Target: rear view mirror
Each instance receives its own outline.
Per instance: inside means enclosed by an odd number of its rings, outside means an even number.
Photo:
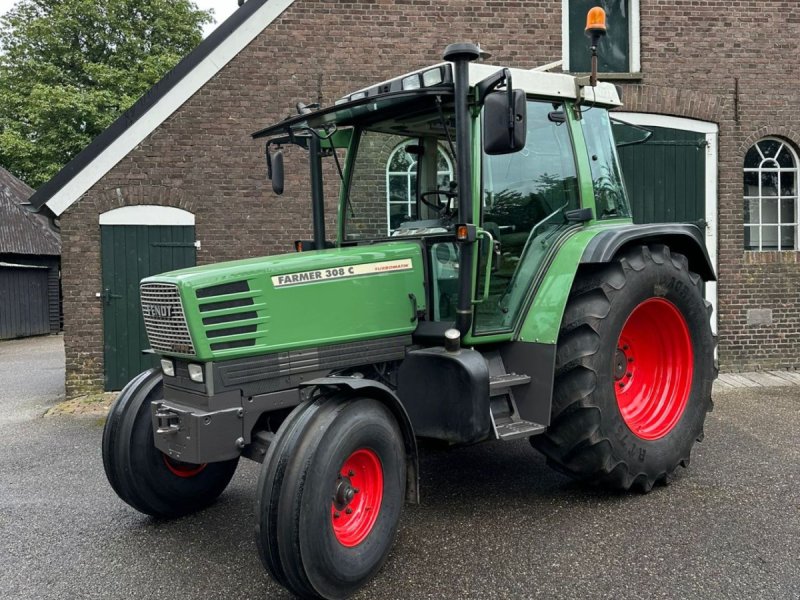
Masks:
[[[499,155],[513,153],[523,149],[526,143],[527,124],[526,98],[523,90],[517,89],[506,91],[498,91],[487,94],[484,103],[483,128],[483,143],[485,153],[489,155]]]
[[[277,150],[271,157],[270,164],[271,162],[271,173],[272,187],[275,194],[282,195],[284,190],[284,167],[282,150]]]

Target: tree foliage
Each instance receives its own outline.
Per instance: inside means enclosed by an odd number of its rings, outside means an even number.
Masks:
[[[49,179],[89,143],[201,41],[203,25],[211,21],[211,12],[200,11],[192,0],[20,0],[12,10],[0,19],[0,164],[35,188]]]

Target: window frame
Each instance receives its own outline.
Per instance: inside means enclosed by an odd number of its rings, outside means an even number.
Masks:
[[[743,192],[742,198],[743,236],[749,231],[758,230],[758,242],[757,247],[748,247],[745,243],[746,237],[743,237],[743,248],[745,252],[795,252],[800,251],[800,181],[800,158],[792,143],[785,139],[773,136],[766,136],[758,140],[746,150],[745,158],[754,147],[762,158],[758,167],[745,167],[743,158],[742,174]],[[777,195],[773,196],[762,194],[763,180],[761,176],[765,173],[779,173]],[[763,223],[762,204],[765,199],[773,199],[777,201],[777,223]],[[781,192],[780,173],[794,173],[794,193],[790,196],[783,196]],[[794,212],[791,222],[781,222],[781,202],[784,198],[794,200]],[[764,248],[763,227],[777,228],[777,248]],[[754,196],[746,194],[744,177],[749,173],[755,173],[758,178],[758,194]],[[758,144],[768,141],[778,142],[781,146],[774,157],[766,158]],[[794,242],[791,248],[782,248],[781,227],[794,227]],[[756,199],[758,207],[757,221],[748,221],[744,218],[747,202]],[[777,156],[787,149],[794,163],[792,168],[781,167],[777,162]],[[774,162],[778,167],[764,167],[766,162]]]
[[[411,206],[416,204],[416,189],[412,189],[411,181],[414,175],[419,176],[416,169],[418,162],[416,158],[406,171],[391,171],[390,167],[395,155],[405,147],[417,143],[414,139],[409,139],[397,145],[390,153],[386,162],[385,170],[386,188],[386,205],[387,227],[387,235],[391,236],[393,231],[391,227],[391,207],[405,205],[410,209]],[[408,195],[408,199],[403,202],[391,200],[390,178],[401,176],[406,178],[406,188]],[[436,143],[438,151],[445,159],[449,170],[445,172],[437,170],[437,178],[442,175],[447,175],[452,182],[455,177],[454,164],[448,152],[444,149],[440,143]]]
[[[628,76],[641,74],[641,45],[640,0],[628,0],[629,6],[629,72],[614,72],[602,74],[605,79],[624,78]],[[562,0],[562,70],[570,73],[570,47],[569,24],[569,10],[570,0]]]

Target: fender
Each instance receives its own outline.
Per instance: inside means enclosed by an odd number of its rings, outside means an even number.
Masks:
[[[706,281],[717,281],[700,228],[692,224],[660,223],[643,225],[628,225],[606,229],[595,236],[588,244],[581,259],[580,264],[607,263],[623,250],[631,246],[651,242],[662,243],[687,257],[691,270],[697,273]]]
[[[312,380],[302,383],[299,387],[324,387],[337,389],[343,391],[348,390],[354,394],[364,395],[382,402],[389,408],[397,420],[403,436],[407,460],[407,472],[406,501],[413,504],[419,504],[419,474],[418,455],[416,439],[410,419],[405,409],[396,394],[388,387],[373,380],[348,377],[341,377],[332,376]]]

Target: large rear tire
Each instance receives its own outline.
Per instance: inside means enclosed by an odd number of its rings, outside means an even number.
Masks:
[[[634,247],[611,264],[580,269],[572,288],[559,335],[551,425],[545,434],[531,439],[532,444],[544,454],[553,467],[577,479],[624,490],[650,491],[655,483],[665,482],[679,465],[688,466],[693,445],[702,439],[706,413],[712,409],[711,390],[716,373],[714,362],[715,341],[710,328],[711,305],[702,298],[702,278],[689,270],[687,258],[662,245]]]
[[[172,460],[155,447],[150,407],[152,401],[163,398],[162,374],[158,369],[151,369],[135,377],[122,391],[112,406],[104,430],[102,444],[103,463],[108,481],[121,499],[140,512],[157,517],[174,518],[197,511],[213,503],[224,490],[233,476],[238,463],[238,458],[223,462],[195,465]]]
[[[372,578],[384,563],[392,546],[405,496],[406,474],[405,453],[402,434],[390,410],[373,398],[319,397],[297,408],[281,426],[263,464],[258,486],[256,540],[262,562],[275,580],[302,598],[340,599],[348,597]]]

